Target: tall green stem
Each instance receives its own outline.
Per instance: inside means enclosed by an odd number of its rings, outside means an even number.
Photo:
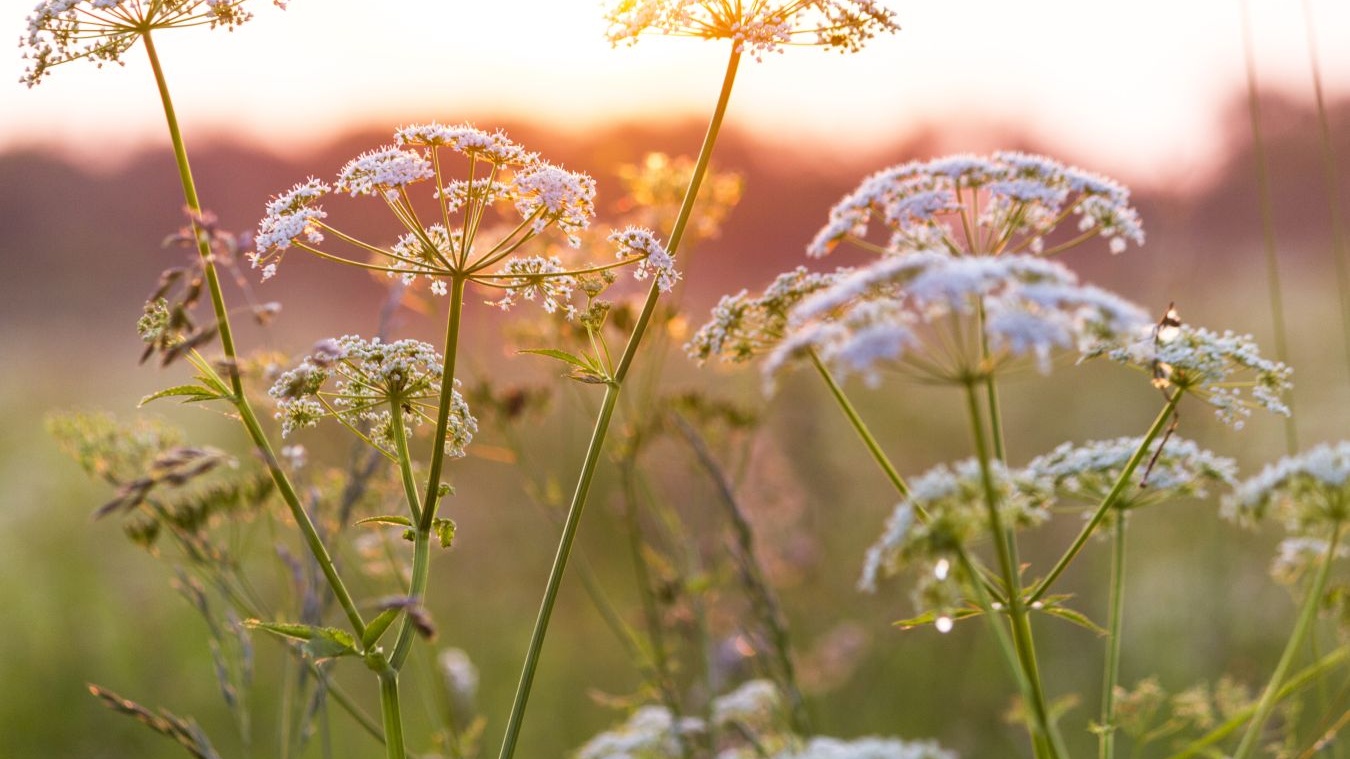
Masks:
[[[513,756],[546,631],[599,458],[622,387],[655,309],[659,294],[658,283],[653,282],[629,340],[606,390],[582,466],[526,656],[500,753],[500,759],[508,759]],[[734,47],[730,56],[719,96],[684,199],[670,236],[667,248],[671,255],[675,255],[691,215],[698,192],[705,176],[729,101],[741,55]]]
[[[467,280],[462,276],[454,276],[451,281],[449,309],[444,344],[442,378],[433,446],[425,495],[418,525],[418,532],[427,532],[431,529],[437,508],[441,474],[444,462],[447,425],[453,398],[456,361],[465,291]]]
[[[142,35],[163,107],[186,203],[193,216],[190,221],[196,237],[205,278],[217,321],[217,327],[226,361],[232,392],[231,402],[236,408],[255,446],[262,456],[313,557],[318,564],[358,636],[365,634],[365,625],[316,530],[293,487],[281,467],[262,428],[243,391],[242,380],[236,366],[237,357],[223,295],[213,261],[210,243],[198,227],[196,216],[201,213],[201,206],[190,167],[185,145],[162,68],[150,31],[146,30]]]
[[[1002,578],[1006,588],[1009,616],[1018,665],[1025,676],[1030,692],[1031,700],[1029,704],[1032,736],[1038,755],[1056,757],[1060,755],[1050,721],[1029,624],[1026,602],[1021,591],[1020,576],[1016,566],[1012,546],[1014,538],[1011,529],[1004,525],[999,510],[999,499],[993,479],[991,452],[980,410],[975,380],[966,383],[965,392],[977,457],[979,463],[991,536],[994,541]]]
[[[387,759],[405,759],[404,739],[402,728],[398,681],[398,673],[391,668],[387,668],[377,673],[379,681],[383,721],[384,725],[386,754]]]
[[[1099,746],[1099,759],[1115,759],[1115,689],[1118,679],[1122,645],[1123,610],[1127,513],[1121,509],[1117,512],[1114,526],[1109,617],[1108,625],[1107,652],[1104,668]]]
[[[1277,697],[1299,648],[1303,645],[1318,611],[1335,556],[1341,534],[1342,523],[1336,522],[1315,578],[1310,584],[1298,618],[1282,655],[1259,701],[1254,715],[1232,759],[1248,759],[1255,749],[1264,725],[1276,703]]]
[[[1168,400],[1110,490],[1069,548],[1027,599],[1028,603],[1039,601],[1078,554],[1109,511],[1117,502],[1129,484],[1132,476],[1146,455],[1153,441],[1166,428],[1183,393],[1175,392]]]

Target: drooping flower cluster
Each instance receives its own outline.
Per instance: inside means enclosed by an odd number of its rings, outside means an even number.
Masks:
[[[654,276],[665,291],[678,279],[671,254],[648,231],[631,227],[610,237],[618,249],[617,260],[570,266],[557,256],[519,255],[518,250],[556,229],[572,248],[581,246],[580,234],[588,228],[594,215],[595,180],[546,162],[498,132],[489,132],[466,125],[449,126],[433,123],[400,128],[394,135],[396,143],[366,152],[347,163],[331,186],[314,178],[271,200],[259,227],[250,261],[269,278],[288,249],[296,246],[324,258],[400,276],[407,285],[425,278],[435,294],[447,294],[449,281],[460,279],[502,292],[491,304],[506,308],[522,300],[540,300],[547,311],[576,316],[577,309],[566,302],[582,278],[631,265],[637,280]],[[375,246],[332,228],[318,200],[333,191],[382,199],[406,231],[392,246]],[[409,188],[430,181],[437,212],[430,223],[422,222]],[[451,161],[445,151],[458,154],[468,176],[452,180],[445,176]],[[338,252],[322,247],[331,237],[352,252]],[[495,239],[485,240],[496,215],[502,217]]]
[[[790,363],[813,355],[841,377],[858,373],[871,382],[878,381],[881,368],[896,368],[929,380],[963,383],[991,375],[1009,361],[1027,356],[1034,357],[1041,371],[1048,371],[1053,350],[1083,348],[1100,340],[1135,334],[1150,321],[1141,309],[1103,290],[1079,284],[1072,272],[1057,263],[1022,255],[958,258],[939,251],[923,251],[882,259],[838,277],[834,283],[802,301],[790,312],[785,338],[771,351],[763,369],[767,380]]]
[[[1112,181],[1042,156],[1013,152],[998,152],[989,157],[960,155],[894,166],[870,176],[831,210],[829,222],[808,247],[809,256],[825,256],[846,240],[891,255],[938,247],[956,255],[996,255],[1008,253],[1054,254],[1096,236],[1108,238],[1111,252],[1122,252],[1129,242],[1142,245],[1144,236],[1139,216],[1129,202],[1129,190]],[[1078,234],[1065,240],[1051,237],[1056,228],[1070,216],[1078,217]],[[868,241],[873,221],[881,223],[890,235],[884,243]]]
[[[611,25],[607,35],[613,44],[634,43],[644,33],[733,40],[739,51],[761,59],[765,53],[779,52],[787,45],[812,45],[853,53],[878,33],[898,31],[893,12],[874,0],[749,0],[733,2],[722,0],[619,0],[605,16]]]
[[[364,426],[370,425],[369,440],[388,453],[396,454],[396,443],[393,410],[398,408],[404,428],[412,428],[436,419],[442,373],[442,359],[430,345],[410,339],[384,344],[378,337],[368,341],[352,335],[333,340],[324,340],[295,368],[280,374],[268,393],[276,401],[283,437],[301,428],[314,427],[322,417],[332,416],[365,438]],[[463,456],[478,426],[460,392],[454,389],[446,432],[446,452],[453,456]]]
[[[122,63],[121,58],[147,30],[204,25],[231,29],[249,20],[253,15],[244,7],[247,0],[58,0],[45,0],[37,4],[27,21],[27,32],[20,41],[24,59],[30,61],[20,81],[31,88],[49,74],[52,67],[75,60],[86,59],[100,66],[106,63]],[[275,5],[285,8],[284,0],[274,0]]]
[[[1155,386],[1167,392],[1186,392],[1211,405],[1224,423],[1240,428],[1255,406],[1286,417],[1291,412],[1281,397],[1292,388],[1292,369],[1282,363],[1262,358],[1252,337],[1227,331],[1220,333],[1179,323],[1164,329],[1157,326],[1143,328],[1130,335],[1117,335],[1090,346],[1084,353],[1084,359],[1102,356],[1149,373]]]
[[[1155,439],[1146,453],[1145,465],[1138,466],[1116,503],[1117,509],[1131,509],[1180,498],[1205,498],[1212,487],[1232,488],[1235,484],[1237,469],[1234,461],[1202,449],[1191,441],[1172,436],[1163,441]],[[1125,438],[1080,444],[1064,443],[1049,453],[1033,459],[1026,467],[1031,476],[1051,483],[1057,495],[1093,504],[1100,503],[1110,492],[1141,443],[1143,438]]]
[[[896,505],[880,539],[867,552],[859,585],[862,590],[874,590],[879,580],[892,577],[906,568],[918,568],[919,580],[914,591],[916,604],[921,608],[949,612],[960,600],[959,580],[963,579],[957,552],[988,531],[986,496],[979,460],[969,458],[952,466],[939,465],[910,482],[910,495]],[[1030,469],[1009,469],[996,462],[991,463],[991,476],[1003,523],[1015,528],[1035,527],[1049,518],[1054,484]]]

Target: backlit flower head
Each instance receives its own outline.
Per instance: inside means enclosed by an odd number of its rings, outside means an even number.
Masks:
[[[595,180],[543,161],[499,132],[488,132],[465,124],[449,126],[434,123],[402,127],[395,134],[394,144],[363,153],[346,164],[331,185],[313,178],[270,200],[257,230],[255,251],[248,258],[269,279],[287,250],[295,246],[330,260],[401,277],[406,285],[425,279],[434,294],[446,295],[455,278],[501,292],[488,302],[506,308],[521,300],[539,300],[547,311],[575,316],[578,308],[565,302],[581,280],[609,277],[610,270],[630,266],[636,279],[654,276],[663,289],[669,289],[678,278],[670,254],[649,231],[630,227],[612,237],[619,250],[617,258],[575,263],[556,256],[522,253],[528,245],[546,243],[550,232],[558,232],[570,247],[577,248],[594,215]],[[367,243],[330,225],[328,214],[319,203],[324,195],[335,191],[382,201],[404,229],[391,246]],[[430,184],[429,201],[414,200],[415,185]],[[448,173],[462,168],[464,174],[451,178]]]
[[[1141,309],[1103,290],[1079,284],[1070,270],[1057,263],[1025,255],[956,258],[939,251],[923,251],[904,256],[883,258],[838,278],[832,285],[803,300],[790,312],[786,337],[770,354],[763,371],[768,382],[786,366],[813,354],[841,377],[856,373],[875,383],[882,369],[894,368],[930,381],[963,383],[994,373],[1013,360],[1030,356],[1045,373],[1054,350],[1079,348],[1109,336],[1135,333],[1150,321]]]
[[[411,428],[436,419],[442,372],[442,358],[430,345],[410,339],[384,344],[378,337],[368,341],[353,335],[323,341],[295,368],[280,374],[268,393],[276,402],[284,436],[298,429],[315,426],[322,417],[332,417],[364,436],[363,427],[370,424],[372,431],[369,440],[388,453],[395,454],[392,409],[398,407],[406,427]],[[454,390],[446,434],[448,455],[462,456],[477,430],[477,423],[458,390]]]
[[[1216,414],[1224,423],[1240,428],[1255,406],[1286,417],[1291,412],[1281,397],[1292,388],[1292,369],[1282,363],[1262,358],[1252,337],[1227,331],[1219,333],[1178,322],[1174,327],[1146,326],[1129,335],[1120,335],[1097,342],[1084,351],[1084,359],[1102,356],[1149,373],[1155,386],[1166,392],[1184,392],[1199,398],[1215,408]]]
[[[27,21],[27,31],[19,43],[29,64],[20,81],[31,87],[40,82],[54,66],[78,59],[89,60],[100,66],[106,63],[122,63],[121,56],[131,48],[145,31],[177,27],[201,26],[233,28],[249,20],[253,16],[244,6],[248,0],[45,0],[37,4]],[[276,6],[284,8],[285,2],[275,0]]]
[[[734,295],[723,296],[712,312],[712,319],[700,329],[684,347],[690,357],[701,362],[717,357],[725,361],[744,362],[773,348],[786,336],[790,309],[808,296],[831,285],[844,272],[826,273],[810,273],[804,266],[779,275],[761,295],[752,298],[745,289]]]
[[[1213,487],[1231,488],[1236,482],[1236,465],[1234,461],[1202,449],[1193,442],[1169,435],[1159,454],[1160,440],[1154,440],[1146,454],[1151,466],[1139,466],[1117,503],[1117,508],[1130,509],[1180,498],[1205,498]],[[1111,440],[1095,441],[1082,444],[1064,443],[1049,453],[1033,459],[1026,468],[1033,476],[1050,482],[1060,497],[1070,498],[1092,504],[1100,503],[1112,489],[1126,465],[1143,439],[1124,437]]]
[[[605,16],[611,25],[607,35],[612,43],[634,43],[643,33],[733,40],[739,50],[761,59],[764,53],[779,52],[786,45],[813,45],[849,52],[859,50],[866,41],[881,32],[893,32],[899,29],[892,12],[873,0],[668,0],[619,0]]]
[[[1122,252],[1128,243],[1143,244],[1144,236],[1137,211],[1129,203],[1129,190],[1111,181],[1041,156],[1015,152],[998,152],[989,157],[961,155],[894,166],[870,176],[831,210],[829,222],[808,247],[808,255],[825,256],[842,242],[850,241],[886,254],[899,254],[927,248],[942,248],[955,255],[997,255],[1005,253],[1051,254],[1098,236],[1108,239],[1111,252]],[[874,220],[884,227],[889,236],[883,243],[868,240]],[[1071,217],[1077,217],[1077,231],[1055,235],[1056,228]]]
[[[1350,523],[1350,442],[1342,441],[1337,443],[1320,445],[1299,455],[1285,458],[1268,466],[1258,475],[1241,483],[1225,501],[1223,515],[1244,524],[1251,524],[1270,516],[1280,521],[1291,536],[1324,539],[1329,537],[1334,526]]]
[[[978,459],[967,459],[952,466],[940,465],[911,481],[909,496],[897,504],[880,538],[867,552],[858,588],[874,592],[879,581],[890,578],[909,568],[917,569],[918,581],[914,589],[915,603],[921,609],[951,610],[959,604],[961,576],[958,549],[968,546],[987,532],[988,526],[984,487]],[[1013,470],[993,461],[991,472],[1003,522],[1015,528],[1035,527],[1048,519],[1054,484],[1030,470]],[[921,519],[915,517],[920,512],[925,516]]]

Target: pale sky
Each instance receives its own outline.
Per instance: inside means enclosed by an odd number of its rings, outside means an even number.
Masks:
[[[729,120],[801,152],[835,156],[931,125],[972,134],[1000,126],[1021,128],[1046,142],[1061,157],[1130,181],[1182,180],[1203,170],[1221,147],[1220,110],[1243,87],[1242,0],[890,0],[904,31],[871,41],[859,54],[847,55],[800,48],[741,66]],[[565,129],[582,129],[614,119],[656,115],[705,117],[717,92],[727,50],[723,42],[646,37],[636,47],[613,49],[603,38],[602,2],[575,0],[293,0],[286,12],[258,0],[255,20],[235,31],[173,30],[157,37],[180,117],[195,143],[228,132],[284,150],[293,145],[322,143],[354,125],[392,128],[411,121],[475,119],[479,127],[493,126],[485,115],[530,116]],[[17,82],[24,65],[12,47],[9,83],[0,87],[0,150],[18,146],[58,147],[84,155],[122,156],[129,148],[165,141],[162,114],[142,49],[131,51],[126,67],[99,70],[83,61],[61,66],[31,91]],[[1312,9],[1327,98],[1350,96],[1350,1],[1251,0],[1260,81],[1306,103],[1312,98],[1304,8]],[[11,41],[20,37],[31,0],[5,0],[0,30]]]

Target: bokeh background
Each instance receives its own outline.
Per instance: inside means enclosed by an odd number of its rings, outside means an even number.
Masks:
[[[1116,257],[1089,246],[1068,260],[1086,279],[1160,310],[1175,301],[1188,322],[1254,334],[1271,351],[1271,324],[1245,63],[1256,69],[1265,162],[1297,383],[1295,399],[1301,445],[1344,438],[1350,423],[1350,385],[1335,262],[1334,199],[1350,195],[1350,6],[1333,0],[1250,2],[1251,59],[1244,54],[1243,3],[1222,1],[1107,3],[892,2],[905,30],[848,57],[800,49],[743,67],[716,165],[744,176],[745,196],[721,233],[688,259],[684,307],[696,324],[720,294],[759,286],[796,264],[833,203],[867,174],[894,163],[957,151],[1032,149],[1112,176],[1132,186],[1149,242]],[[84,689],[89,681],[198,719],[230,756],[243,756],[218,695],[200,620],[171,589],[166,568],[88,514],[107,497],[43,433],[43,416],[58,408],[106,409],[127,417],[144,394],[182,379],[178,371],[139,366],[134,322],[158,274],[181,254],[159,243],[181,224],[179,189],[148,67],[135,50],[124,67],[62,66],[40,87],[0,86],[0,478],[0,609],[0,757],[169,757],[180,750],[101,707]],[[230,34],[192,30],[162,35],[162,47],[204,201],[228,229],[252,229],[267,197],[310,175],[331,176],[350,156],[384,143],[395,126],[429,119],[497,127],[554,161],[597,176],[602,213],[617,213],[619,167],[651,152],[695,153],[726,54],[717,43],[651,38],[628,50],[608,46],[599,5],[571,0],[478,2],[298,0],[284,13],[259,2],[258,19]],[[887,623],[910,612],[903,588],[872,597],[852,591],[863,552],[878,533],[893,499],[810,377],[764,400],[752,373],[696,368],[670,358],[663,382],[709,391],[762,412],[766,427],[751,445],[743,491],[772,554],[795,558],[776,577],[804,661],[847,638],[852,656],[823,674],[811,703],[820,732],[847,737],[877,733],[936,738],[972,757],[1018,756],[1020,737],[1000,723],[1012,687],[980,630],[898,632]],[[1125,681],[1154,673],[1175,689],[1228,672],[1259,683],[1289,625],[1290,600],[1264,577],[1274,536],[1245,534],[1213,519],[1214,503],[1190,503],[1136,520]],[[460,544],[434,565],[441,644],[465,648],[480,665],[488,747],[500,733],[557,531],[527,500],[519,470],[475,456],[461,466]],[[569,583],[546,653],[521,756],[558,756],[617,719],[602,695],[630,693],[638,676],[575,583]],[[1158,395],[1134,377],[1091,367],[1011,384],[1006,401],[1012,458],[1020,462],[1063,441],[1141,433],[1156,411]],[[292,257],[278,278],[253,290],[285,308],[271,329],[245,332],[253,347],[303,353],[317,338],[372,330],[384,292],[375,280]],[[933,389],[856,389],[871,425],[907,474],[966,453],[956,400]],[[603,477],[583,530],[583,546],[621,609],[637,614],[611,479]],[[1183,411],[1182,433],[1240,461],[1248,473],[1285,451],[1281,424],[1262,418],[1233,433],[1196,405]],[[1084,631],[1049,628],[1046,660],[1052,692],[1083,694],[1079,725],[1095,711],[1100,642]],[[535,452],[540,469],[568,483],[588,436],[586,392],[563,388]],[[549,381],[553,368],[513,354],[500,319],[482,308],[473,327],[470,371],[497,382]],[[1101,619],[1105,556],[1088,556],[1067,581],[1084,611]],[[240,447],[233,427],[209,414],[153,409],[214,445]],[[406,310],[394,322],[398,334],[434,340],[435,320]],[[1320,66],[1332,160],[1319,140],[1312,63]],[[0,28],[17,38],[29,3],[18,0],[0,10]],[[1067,519],[1024,553],[1063,545],[1076,527]],[[670,496],[697,505],[712,492],[697,482]],[[346,451],[344,440],[305,439],[316,455]],[[355,736],[338,756],[372,754]],[[14,80],[23,69],[17,48],[9,59]]]

